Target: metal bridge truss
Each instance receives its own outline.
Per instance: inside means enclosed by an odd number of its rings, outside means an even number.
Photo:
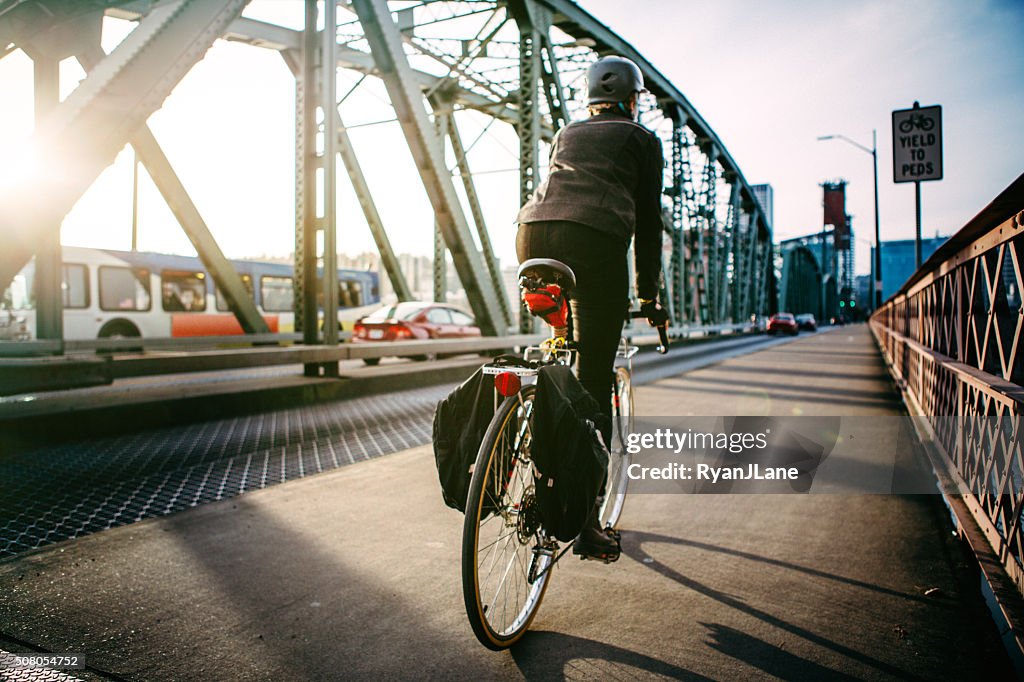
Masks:
[[[812,312],[822,318],[822,276],[819,266],[819,261],[807,246],[801,245],[782,252],[783,261],[780,288],[780,309],[796,313]]]
[[[0,263],[0,280],[6,284],[35,255],[38,275],[39,339],[61,339],[59,226],[65,215],[125,144],[132,144],[247,332],[266,332],[265,325],[145,122],[218,37],[278,51],[296,78],[295,323],[308,344],[337,342],[333,324],[318,330],[316,292],[321,285],[327,307],[336,295],[333,266],[337,217],[334,197],[336,158],[352,183],[394,289],[401,300],[412,296],[342,120],[346,95],[336,93],[338,68],[360,74],[356,89],[368,78],[382,82],[435,214],[437,296],[443,293],[445,253],[449,254],[478,321],[486,334],[508,334],[515,325],[467,155],[458,122],[467,110],[483,113],[494,123],[512,126],[519,137],[519,198],[525,201],[544,174],[550,141],[558,129],[585,114],[585,75],[588,65],[603,54],[625,55],[640,65],[652,96],[642,103],[641,121],[663,138],[665,153],[666,300],[676,327],[733,323],[773,311],[776,298],[771,231],[749,185],[721,141],[685,97],[630,45],[569,0],[356,0],[340,4],[305,1],[305,31],[241,17],[247,0],[175,0],[160,3],[101,0],[0,0],[0,57],[20,47],[34,60],[38,125],[36,136],[48,174],[28,178],[18,193],[0,199],[0,223],[5,235],[5,257]],[[102,14],[138,21],[135,30],[107,56],[98,49]],[[57,101],[56,64],[65,57],[77,57],[89,75],[62,103]],[[336,29],[327,33],[314,28],[322,20]],[[323,267],[325,282],[317,284],[316,268]],[[318,214],[316,196],[328,198]]]
[[[948,473],[960,491],[969,491],[961,498],[1019,590],[1024,591],[1024,501],[1024,312],[1024,176],[1019,177],[1006,191],[939,249],[905,285],[871,317],[871,326],[889,365],[914,412],[923,415]],[[961,496],[956,494],[953,507],[955,512]]]

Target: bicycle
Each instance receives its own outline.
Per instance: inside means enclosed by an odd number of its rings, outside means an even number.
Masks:
[[[932,130],[934,126],[934,122],[932,118],[924,116],[923,114],[913,114],[901,121],[898,126],[900,132],[905,133],[913,132],[914,128],[918,128],[926,132]]]
[[[494,376],[498,393],[504,396],[485,433],[474,466],[468,494],[463,533],[462,558],[463,594],[468,617],[475,635],[484,646],[494,650],[507,649],[523,636],[534,618],[549,583],[551,569],[572,546],[571,542],[561,551],[557,540],[546,532],[541,521],[534,488],[534,466],[531,456],[531,428],[537,376],[542,366],[554,364],[573,366],[577,349],[572,345],[571,308],[564,336],[554,335],[539,346],[525,348],[521,362],[497,361],[484,366],[483,373]],[[627,487],[630,458],[625,440],[633,425],[632,357],[640,350],[622,338],[620,343],[614,375],[612,406],[617,434],[610,450],[605,495],[599,512],[602,525],[618,535],[615,529],[622,511]],[[564,263],[549,259],[530,259],[519,268],[520,285],[558,284],[566,294],[576,285],[573,273]],[[667,328],[658,327],[661,343],[658,352],[668,352]],[[638,310],[628,316],[642,317]]]

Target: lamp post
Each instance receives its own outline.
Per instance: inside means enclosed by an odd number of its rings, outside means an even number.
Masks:
[[[875,251],[873,267],[874,279],[872,283],[874,290],[873,302],[875,311],[881,307],[882,278],[881,263],[881,248],[879,222],[878,188],[877,153],[877,132],[873,129],[872,142],[872,147],[868,148],[843,135],[838,134],[819,136],[818,141],[834,139],[842,140],[871,155],[873,159],[874,187],[874,211],[875,233]]]

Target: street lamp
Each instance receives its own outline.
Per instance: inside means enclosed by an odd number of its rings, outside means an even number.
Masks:
[[[834,139],[842,140],[870,154],[873,159],[874,183],[874,205],[875,239],[874,276],[873,286],[875,293],[873,297],[875,310],[880,309],[882,302],[881,298],[882,292],[881,249],[879,223],[878,194],[877,147],[877,137],[876,130],[873,130],[872,147],[868,148],[845,136],[838,134],[819,136],[818,141]]]

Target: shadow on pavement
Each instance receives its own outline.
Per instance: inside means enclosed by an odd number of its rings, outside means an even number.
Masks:
[[[785,376],[803,376],[821,378],[829,378],[843,380],[875,380],[875,377],[867,376],[861,373],[832,372],[824,370],[804,370],[788,367],[754,366],[729,363],[728,365],[722,365],[708,368],[706,372],[740,372],[760,375],[769,374],[777,374]]]
[[[512,657],[519,669],[527,679],[633,679],[641,676],[640,672],[682,680],[708,680],[712,679],[700,674],[634,651],[597,641],[549,631],[530,631],[511,649]]]
[[[688,546],[695,544],[686,540],[670,536],[640,531],[632,531],[623,534],[623,553],[643,565],[665,577],[691,590],[787,632],[886,674],[909,680],[923,679],[895,666],[839,643],[817,633],[789,622],[778,616],[745,603],[742,598],[725,593],[686,576],[648,554],[643,548],[643,543],[658,543]],[[765,662],[745,659],[750,664],[760,668]],[[731,551],[705,544],[704,548],[713,548],[718,551]],[[765,561],[774,561],[753,555],[749,558]],[[822,577],[840,579],[823,572]],[[783,566],[796,568],[783,562],[778,562]],[[836,671],[828,670],[829,675],[836,675]],[[896,592],[901,597],[908,596]]]
[[[788,680],[836,680],[851,681],[860,679],[800,657],[785,651],[782,645],[775,645],[725,625],[701,622],[709,631],[710,641],[706,642],[708,646],[726,655],[755,667],[766,674]]]
[[[803,385],[799,387],[780,386],[779,382],[763,381],[753,381],[744,379],[742,386],[755,389],[760,388],[768,390],[799,390],[807,393],[828,396],[831,403],[840,397],[870,400],[884,400],[891,405],[898,405],[899,401],[893,396],[887,385],[884,390],[864,390],[852,389],[843,385],[837,385],[833,387]],[[736,386],[736,378],[722,378],[699,376],[687,376],[680,381],[717,385]],[[726,370],[733,371],[730,366]]]
[[[658,389],[706,393],[714,395],[726,395],[747,396],[768,395],[776,400],[825,404],[831,406],[840,406],[844,405],[862,407],[893,409],[894,407],[899,408],[900,404],[896,399],[867,399],[851,397],[843,398],[838,395],[823,395],[807,392],[808,387],[795,388],[786,386],[774,385],[770,388],[728,389],[721,387],[700,387],[681,382],[692,381],[692,376],[685,379],[678,379],[679,383],[663,382]],[[719,385],[735,385],[735,382],[723,381]],[[886,396],[884,392],[878,392],[873,395]]]

